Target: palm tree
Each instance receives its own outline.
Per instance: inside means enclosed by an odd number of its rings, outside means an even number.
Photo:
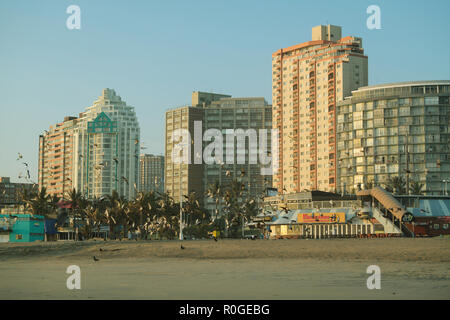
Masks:
[[[79,226],[77,220],[84,220],[84,213],[83,209],[85,208],[87,204],[86,200],[82,194],[74,188],[66,194],[66,198],[70,205],[70,211],[72,216],[73,222],[73,226],[75,230],[76,234],[75,240],[77,241],[78,239],[78,230]]]
[[[27,189],[23,189],[20,196],[25,205],[26,208],[29,209],[32,215],[40,215],[44,216],[44,220],[49,217],[49,215],[55,211],[56,204],[52,204],[55,198],[50,197],[47,193],[45,187],[42,187],[37,193],[25,191]],[[44,222],[44,241],[47,241],[47,235],[45,227],[45,220]]]
[[[50,196],[46,192],[46,188],[42,187],[38,193],[28,193],[24,192],[22,195],[23,201],[25,202],[26,206],[30,210],[32,215],[42,215],[46,218],[51,211]]]
[[[51,214],[56,216],[57,215],[58,203],[59,203],[61,199],[55,194],[54,194],[50,197],[49,202],[50,207],[51,211]]]
[[[130,211],[130,226],[133,231],[138,231],[141,239],[146,238],[148,234],[147,229],[149,228],[145,228],[146,224],[151,221],[153,216],[157,216],[159,212],[157,210],[159,206],[158,204],[159,198],[153,191],[148,192],[138,192],[136,199],[132,203]]]
[[[190,195],[184,195],[184,196],[186,200],[184,204],[183,205],[183,212],[185,213],[187,222],[187,226],[191,226],[193,221],[195,224],[199,224],[204,222],[204,221],[207,217],[205,210],[201,207],[196,194],[195,192],[192,192],[188,194]]]
[[[106,209],[104,215],[105,220],[109,226],[110,230],[110,238],[115,238],[116,234],[115,230],[117,226],[124,224],[125,218],[125,210],[127,206],[126,200],[122,197],[120,197],[117,191],[113,190],[112,194],[106,196],[106,204],[107,202]]]
[[[221,187],[219,181],[216,180],[215,183],[209,185],[209,187],[206,193],[208,197],[213,198],[215,201],[215,220],[217,219],[219,210],[218,209],[219,203],[220,205],[220,200],[222,196],[222,192]]]
[[[242,196],[245,191],[245,184],[240,181],[233,179],[230,184],[225,190],[223,197],[226,205],[226,215],[225,222],[228,233],[231,226],[235,226],[239,225],[238,217],[240,216],[240,212],[241,208],[239,203],[242,202]]]
[[[409,188],[412,195],[419,195],[423,193],[422,189],[424,186],[424,184],[422,184],[419,182],[416,181],[411,184],[410,188]]]
[[[179,214],[180,210],[179,203],[175,203],[172,197],[167,193],[161,193],[158,202],[157,214],[153,216],[150,227],[152,231],[152,234],[157,233],[161,237],[165,237],[171,239],[178,235],[179,226],[180,226]]]
[[[396,194],[400,195],[405,193],[405,189],[406,183],[402,177],[398,176],[392,176],[394,177],[389,177],[387,182],[386,185],[386,190],[395,194]]]

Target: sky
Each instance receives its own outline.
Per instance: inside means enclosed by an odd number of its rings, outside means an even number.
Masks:
[[[25,170],[22,161],[16,161],[19,151],[29,165],[32,179],[37,180],[38,147],[39,135],[51,125],[61,122],[65,116],[78,114],[93,103],[105,88],[113,88],[127,104],[135,107],[141,130],[141,143],[147,147],[146,153],[164,154],[164,113],[166,109],[190,104],[192,91],[207,91],[230,94],[234,97],[264,97],[271,104],[271,54],[279,49],[311,40],[311,27],[318,25],[332,24],[342,26],[342,36],[358,36],[363,38],[363,46],[369,62],[369,85],[401,81],[450,80],[450,23],[448,16],[450,0],[411,1],[349,0],[334,1],[260,0],[122,1],[92,0],[81,1],[47,0],[43,1],[1,0],[0,8],[0,176],[10,176],[12,181],[25,182],[17,177]],[[69,5],[78,5],[81,10],[81,30],[69,30],[66,26]],[[381,29],[368,30],[366,23],[369,15],[366,10],[369,5],[379,5],[381,12]]]

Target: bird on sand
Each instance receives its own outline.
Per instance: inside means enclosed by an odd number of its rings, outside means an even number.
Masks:
[[[217,242],[218,241],[216,237],[213,237],[214,241]]]
[[[182,249],[186,249],[185,248],[182,244],[180,248]]]
[[[99,259],[94,256],[93,257],[94,262],[95,261],[99,261]]]
[[[104,251],[104,249],[100,248],[99,251]]]

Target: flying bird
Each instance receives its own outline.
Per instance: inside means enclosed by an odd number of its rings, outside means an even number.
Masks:
[[[243,168],[241,168],[241,177],[245,176],[245,169]]]
[[[231,176],[231,173],[228,169],[226,172],[226,176]]]
[[[18,156],[17,161],[23,158],[22,154],[20,153],[18,153]]]
[[[129,184],[129,182],[127,178],[123,176],[122,175],[122,179],[128,184]]]

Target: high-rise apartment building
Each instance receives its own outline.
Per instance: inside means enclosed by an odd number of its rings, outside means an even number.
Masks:
[[[97,101],[77,118],[73,117],[67,117],[64,122],[53,127],[40,137],[39,182],[40,187],[45,186],[50,193],[65,197],[67,192],[74,188],[90,198],[111,194],[114,189],[122,196],[129,198],[134,197],[139,181],[140,130],[134,108],[129,106],[111,89],[104,89]]]
[[[271,163],[261,165],[259,154],[259,129],[267,129],[267,152],[270,162],[272,117],[271,106],[262,98],[232,98],[228,95],[200,92],[192,92],[192,105],[166,111],[165,178],[165,190],[178,202],[180,198],[180,190],[182,195],[195,191],[206,208],[212,211],[215,206],[212,199],[203,196],[210,185],[218,181],[221,185],[225,185],[234,178],[240,178],[241,172],[245,170],[245,175],[241,180],[246,183],[246,188],[249,192],[248,196],[253,197],[260,195],[265,188],[271,185],[272,177],[268,175],[261,175],[261,167],[270,167]],[[223,158],[212,164],[204,164],[203,151],[211,141],[202,141],[204,132],[210,129],[218,130],[222,134],[223,142]],[[237,145],[237,138],[233,139],[233,160],[231,164],[226,161],[226,142],[227,130],[234,130],[241,129],[245,132],[249,129],[253,129],[257,136],[258,147],[254,150],[249,147],[249,137],[245,138],[246,147],[239,149]],[[189,151],[191,164],[174,163],[172,159],[172,152],[179,152],[174,149],[179,140],[173,141],[173,135],[176,129],[186,129],[190,132]],[[201,150],[195,150],[194,139],[200,139]],[[249,158],[250,154],[257,158],[257,163],[250,163]],[[237,157],[244,157],[244,163],[238,163]],[[197,131],[194,129],[197,121]]]
[[[78,123],[77,117],[65,117],[63,122],[57,124],[49,127],[43,134],[39,136],[39,156],[38,179],[39,188],[45,187],[48,194],[57,196],[61,198],[65,196],[73,187],[74,172],[73,161],[74,156],[73,143],[73,135],[74,129]]]
[[[362,47],[362,39],[357,37],[341,37],[341,26],[316,26],[312,30],[312,40],[301,44],[278,50],[272,55],[273,91],[273,128],[279,130],[278,153],[279,170],[274,175],[273,185],[280,191],[292,193],[310,190],[335,191],[337,178],[336,139],[336,102],[342,100],[354,90],[368,84],[368,63]]]
[[[74,148],[75,152],[74,163],[77,173],[74,178],[75,187],[91,198],[111,194],[114,189],[122,196],[129,199],[133,198],[139,182],[140,130],[134,107],[129,106],[111,89],[104,89],[100,97],[80,115],[79,123],[74,130]]]
[[[144,192],[149,192],[151,191],[160,193],[164,193],[164,156],[160,155],[144,154],[140,154],[140,177],[139,175],[140,182],[139,187],[139,191]]]
[[[204,166],[203,175],[203,189],[206,190],[217,181],[223,186],[228,185],[232,179],[240,179],[245,185],[247,194],[250,198],[257,199],[261,196],[266,188],[272,186],[272,175],[263,175],[261,171],[263,167],[270,167],[271,163],[266,164],[262,164],[259,155],[259,142],[261,130],[266,130],[266,148],[265,152],[270,158],[271,148],[272,108],[262,97],[255,98],[223,98],[217,101],[214,101],[204,108],[203,132],[209,129],[216,129],[223,133],[223,164],[213,164]],[[245,137],[245,147],[242,149],[238,147],[237,141],[229,146],[230,150],[233,150],[233,160],[231,164],[226,161],[227,149],[226,133],[229,130],[241,129],[245,132],[250,129],[254,130],[255,136],[253,136],[254,141],[258,140],[255,148],[250,147],[250,135]],[[214,199],[210,198],[205,198],[204,203],[205,208],[212,212],[214,211],[216,205]],[[238,159],[241,154],[244,161],[240,164]],[[251,155],[256,161],[250,162]],[[209,143],[205,142],[204,147]],[[242,172],[246,173],[241,177]],[[229,171],[229,175],[225,174]]]
[[[443,194],[446,184],[450,182],[450,81],[421,81],[378,85],[359,88],[352,92],[351,96],[337,104],[337,131],[338,181],[337,186],[339,191],[349,193],[372,186],[386,186],[389,177],[400,176],[411,185],[414,181],[423,184],[423,191],[429,194]]]
[[[166,112],[165,157],[165,171],[164,190],[170,194],[176,202],[180,200],[180,195],[186,195],[192,192],[196,192],[197,196],[202,200],[204,190],[202,181],[203,173],[203,160],[200,154],[200,162],[194,160],[195,157],[199,158],[194,152],[194,140],[195,136],[194,127],[196,121],[200,126],[200,135],[204,114],[204,107],[208,105],[213,101],[223,98],[227,98],[232,96],[220,94],[195,91],[192,94],[191,106],[185,106],[168,110]],[[173,153],[183,157],[175,148],[179,141],[173,138],[174,132],[178,129],[184,129],[188,130],[191,140],[187,142],[189,145],[189,153],[190,163],[180,163],[181,161],[173,161]]]
[[[189,148],[191,163],[181,163],[181,161],[173,161],[173,153],[178,154],[178,152],[175,148],[176,144],[180,141],[175,138],[173,142],[174,132],[178,129],[185,129],[189,131],[192,140],[194,139],[194,121],[203,121],[203,109],[200,107],[186,106],[166,111],[165,158],[165,177],[164,181],[165,185],[164,189],[173,197],[175,201],[180,201],[180,195],[186,195],[195,191],[200,198],[203,193],[202,175],[203,169],[203,164],[196,164],[193,160],[194,154],[193,141],[186,141],[190,145]],[[184,156],[180,154],[180,158]]]

